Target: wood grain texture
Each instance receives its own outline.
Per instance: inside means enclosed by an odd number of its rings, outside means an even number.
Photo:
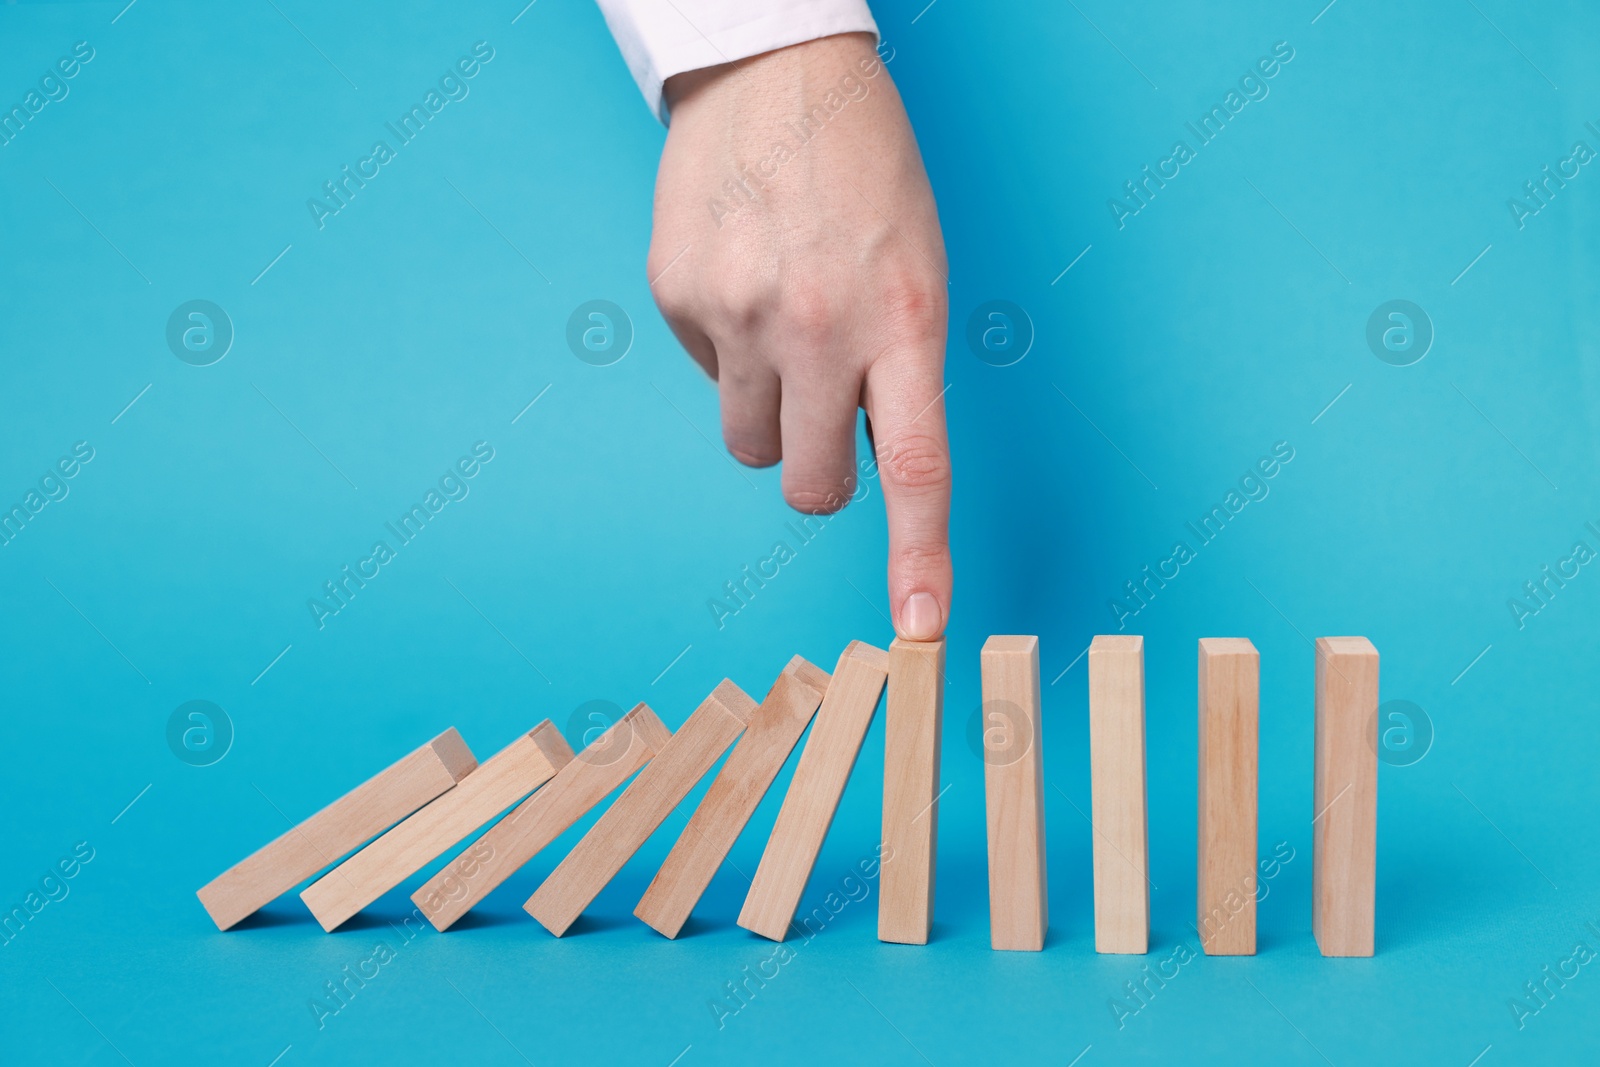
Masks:
[[[226,930],[320,870],[331,865],[461,782],[478,764],[455,728],[451,728],[339,798],[218,876],[196,893],[218,928]]]
[[[889,667],[888,652],[855,640],[841,654],[738,919],[739,926],[778,942],[786,937],[884,687]],[[880,847],[881,855],[891,855]]]
[[[980,655],[983,709],[982,720],[992,949],[1042,951],[1048,926],[1048,907],[1043,795],[1041,695],[1037,636],[990,636]]]
[[[831,677],[798,655],[785,667],[751,718],[746,729],[633,912],[648,925],[669,938],[676,937],[815,714]]]
[[[1143,637],[1131,635],[1103,635],[1094,637],[1088,655],[1095,930],[1096,952],[1143,954],[1148,951],[1149,917],[1144,705]]]
[[[523,908],[555,936],[561,937],[746,727],[758,705],[730,680],[724,680],[700,705],[526,902]]]
[[[555,775],[574,758],[570,746],[547,719],[489,759],[452,790],[434,800],[301,892],[301,896],[325,930],[331,931]]]
[[[1244,638],[1206,638],[1199,641],[1198,688],[1199,719],[1197,929],[1206,955],[1254,955],[1256,951],[1259,655],[1253,643]]]
[[[438,930],[446,930],[659,752],[672,734],[649,707],[641,702],[575,757],[548,782],[414,893],[411,899]]]
[[[1379,654],[1365,637],[1318,638],[1316,645],[1313,914],[1313,934],[1323,956],[1370,956],[1374,955],[1375,873],[1377,818],[1377,721],[1379,686]]]
[[[883,794],[882,837],[885,852],[895,860],[881,867],[878,940],[906,944],[926,944],[930,935],[934,909],[945,641],[914,642],[896,638],[890,645],[885,714],[885,764]]]

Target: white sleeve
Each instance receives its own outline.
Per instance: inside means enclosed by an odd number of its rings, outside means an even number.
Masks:
[[[730,62],[810,40],[850,32],[878,32],[865,0],[596,0],[642,94],[664,124],[668,119],[662,91],[664,81],[676,74]]]

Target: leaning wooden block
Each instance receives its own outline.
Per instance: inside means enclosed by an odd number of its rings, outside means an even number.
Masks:
[[[889,666],[888,652],[855,640],[846,647],[837,664],[738,919],[738,926],[780,942],[787,934],[885,684]],[[885,863],[892,854],[880,846]]]
[[[338,860],[453,787],[478,766],[475,759],[453,727],[373,777],[218,876],[197,892],[199,899],[219,929],[226,930],[309,877]]]
[[[411,899],[437,929],[443,932],[597,804],[664,747],[672,734],[649,707],[642,702],[590,744],[543,786],[415,892]]]
[[[1258,722],[1259,708],[1259,654],[1250,640],[1241,638],[1206,638],[1199,641],[1198,688],[1199,733],[1197,929],[1206,955],[1254,955],[1256,947]]]
[[[736,739],[756,709],[756,703],[732,682],[725,679],[701,704],[526,902],[523,908],[557,937],[563,934]]]
[[[1048,925],[1042,766],[1041,715],[1038,645],[1037,636],[991,636],[981,651],[983,752],[984,756],[992,949],[1042,951]]]
[[[1144,704],[1143,637],[1130,635],[1103,635],[1094,637],[1088,655],[1094,890],[1096,951],[1103,953],[1147,953],[1149,920]]]
[[[880,942],[926,945],[931,931],[934,901],[945,641],[914,642],[896,638],[890,646],[885,719],[885,764],[883,794],[882,837],[885,852],[895,860],[881,868],[878,934]]]
[[[636,908],[633,914],[665,936],[675,938],[812,718],[830,681],[828,674],[796,655],[777,678]]]
[[[1373,956],[1374,950],[1375,876],[1378,765],[1376,736],[1379,687],[1379,655],[1365,637],[1319,638],[1316,643],[1315,750],[1312,931],[1323,956]]]
[[[301,896],[325,930],[331,931],[556,774],[574,757],[568,744],[548,719],[485,762],[456,788],[436,799],[301,892]]]

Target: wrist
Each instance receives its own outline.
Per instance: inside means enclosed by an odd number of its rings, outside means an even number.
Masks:
[[[752,94],[772,98],[774,103],[789,95],[809,99],[808,94],[818,96],[812,103],[822,105],[829,89],[837,91],[842,99],[864,95],[864,83],[877,79],[884,71],[873,34],[852,32],[818,38],[732,62],[681,73],[668,78],[663,87],[665,101],[670,112],[697,108],[703,103],[724,99],[747,102]]]

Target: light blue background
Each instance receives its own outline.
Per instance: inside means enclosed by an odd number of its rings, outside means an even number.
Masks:
[[[699,791],[559,941],[519,910],[588,821],[533,861],[456,930],[419,936],[320,1031],[307,1002],[409,912],[414,879],[330,937],[290,895],[240,931],[217,933],[192,894],[223,868],[449,724],[484,758],[545,716],[561,724],[586,700],[649,701],[672,726],[724,675],[758,696],[795,651],[828,668],[850,638],[887,642],[883,516],[875,484],[719,631],[705,602],[787,534],[777,471],[738,471],[721,450],[716,396],[653,311],[643,271],[654,167],[662,139],[592,5],[578,0],[325,7],[294,0],[216,5],[141,0],[0,10],[0,101],[8,110],[80,39],[96,56],[0,155],[0,501],[8,508],[80,439],[96,456],[0,555],[5,743],[0,903],[11,909],[81,840],[95,857],[1,952],[0,1060],[21,1063],[627,1063],[994,1062],[1553,1063],[1592,1058],[1599,979],[1586,967],[1520,1030],[1507,1002],[1600,924],[1594,821],[1599,576],[1586,567],[1520,630],[1506,602],[1597,524],[1596,169],[1589,165],[1519,230],[1506,202],[1600,121],[1599,19],[1581,4],[1236,2],[1222,10],[1108,3],[881,3],[875,10],[941,206],[953,280],[947,404],[956,463],[954,559],[935,941],[920,950],[875,941],[876,883],[720,1030],[708,1003],[771,947],[732,925],[792,762],[677,943],[657,937],[629,914]],[[1192,961],[1120,1030],[1108,1003],[1148,960],[1093,953],[1084,646],[1114,625],[1107,603],[1281,440],[1295,459],[1129,625],[1146,636],[1153,964],[1194,939],[1195,639],[1245,634],[1262,650],[1260,843],[1296,849],[1260,907],[1257,957]],[[1324,961],[1310,937],[1312,637],[1368,634],[1382,652],[1382,695],[1424,707],[1438,737],[1420,764],[1381,768],[1376,958]],[[1041,635],[1052,927],[1041,955],[989,951],[981,763],[966,745],[981,641],[993,632]],[[479,439],[496,459],[320,632],[304,604]],[[496,58],[320,232],[304,204],[481,39]],[[1281,40],[1295,59],[1121,231],[1106,203]],[[883,735],[875,723],[804,901],[813,907],[877,843]],[[178,361],[163,338],[171,310],[197,297],[225,307],[238,333],[227,358],[202,369]],[[567,314],[594,297],[626,307],[637,336],[620,364],[593,368],[565,347]],[[1023,362],[998,370],[967,350],[966,317],[991,298],[1025,307],[1037,337]],[[1366,347],[1367,316],[1396,297],[1426,308],[1437,336],[1420,364],[1390,367]],[[223,706],[237,735],[221,763],[191,768],[166,747],[167,716],[193,698]]]

